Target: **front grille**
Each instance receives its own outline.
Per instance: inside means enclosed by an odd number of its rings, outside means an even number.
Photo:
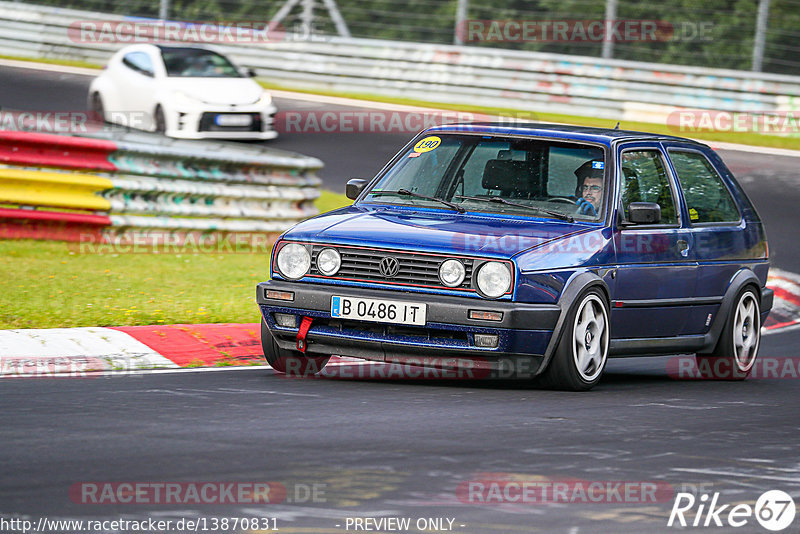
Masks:
[[[339,334],[358,333],[359,335],[368,334],[378,336],[383,339],[401,339],[406,338],[407,341],[452,342],[467,344],[469,340],[468,334],[463,331],[439,329],[427,327],[400,326],[383,323],[373,323],[362,321],[320,318],[315,318],[312,327],[312,334],[314,328],[327,328]]]
[[[343,247],[335,247],[341,255],[342,263],[340,270],[336,275],[329,278],[395,283],[405,285],[431,286],[447,288],[439,279],[438,272],[440,264],[452,256],[420,254],[370,249],[362,249]],[[397,275],[388,278],[382,274],[379,268],[381,260],[386,257],[392,257],[398,259],[399,267]],[[457,258],[464,264],[466,275],[461,285],[456,288],[468,289],[472,287],[472,276],[474,260],[470,258]],[[312,257],[311,276],[324,276],[316,268],[316,256],[327,246],[315,245],[312,248]]]
[[[199,126],[199,131],[204,132],[259,132],[263,129],[261,114],[257,112],[247,113],[232,113],[228,112],[222,113],[210,112],[206,112],[201,115]],[[251,116],[251,124],[248,126],[223,126],[216,124],[216,117],[219,115],[247,115]]]

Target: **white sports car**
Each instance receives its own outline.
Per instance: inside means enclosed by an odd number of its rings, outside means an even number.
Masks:
[[[88,108],[106,121],[134,128],[163,133],[170,137],[196,139],[206,138],[225,139],[272,139],[278,135],[273,128],[273,116],[276,111],[270,96],[252,78],[251,73],[237,67],[223,55],[207,48],[197,46],[139,44],[126,47],[114,54],[102,74],[90,83]]]

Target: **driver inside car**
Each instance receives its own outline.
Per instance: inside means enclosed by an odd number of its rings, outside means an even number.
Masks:
[[[603,197],[604,185],[603,179],[604,169],[604,162],[600,160],[589,160],[576,169],[574,173],[578,179],[578,188],[576,193],[579,198],[576,203],[577,207],[577,214],[596,217],[598,215]]]

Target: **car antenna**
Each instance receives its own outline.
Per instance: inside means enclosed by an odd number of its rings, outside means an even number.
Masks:
[[[619,120],[616,124],[615,128],[613,129],[618,130],[619,130],[620,123]]]

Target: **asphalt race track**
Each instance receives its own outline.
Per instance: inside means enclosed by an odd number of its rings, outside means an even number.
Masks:
[[[373,366],[331,368],[328,378],[290,379],[265,368],[145,373],[90,379],[7,379],[0,382],[0,517],[37,522],[41,519],[113,520],[120,519],[203,520],[210,531],[224,531],[220,519],[264,518],[285,533],[334,533],[358,531],[355,519],[410,518],[412,528],[400,531],[383,522],[371,531],[486,533],[629,533],[678,531],[666,525],[678,491],[711,498],[719,491],[718,505],[753,504],[764,491],[778,489],[791,494],[800,507],[800,462],[798,458],[800,377],[800,329],[764,335],[759,359],[780,363],[778,378],[757,378],[738,383],[676,379],[677,357],[611,360],[601,383],[591,392],[578,394],[537,390],[519,382],[430,378],[390,379],[375,373]],[[773,266],[800,273],[797,232],[800,222],[797,158],[730,151],[720,151],[766,220]],[[326,188],[341,191],[347,177],[372,175],[411,136],[406,134],[290,133],[268,144],[320,157],[328,165],[322,174]],[[89,77],[0,67],[0,105],[4,109],[83,111]],[[110,502],[95,490],[125,483],[182,484],[181,488],[208,483],[266,483],[276,490],[270,503],[248,503],[246,497],[223,503]],[[338,108],[305,100],[276,99],[279,109]],[[753,518],[736,532],[766,532]],[[522,498],[521,484],[540,489]],[[784,532],[798,532],[799,519]],[[580,493],[592,485],[601,490]]]

